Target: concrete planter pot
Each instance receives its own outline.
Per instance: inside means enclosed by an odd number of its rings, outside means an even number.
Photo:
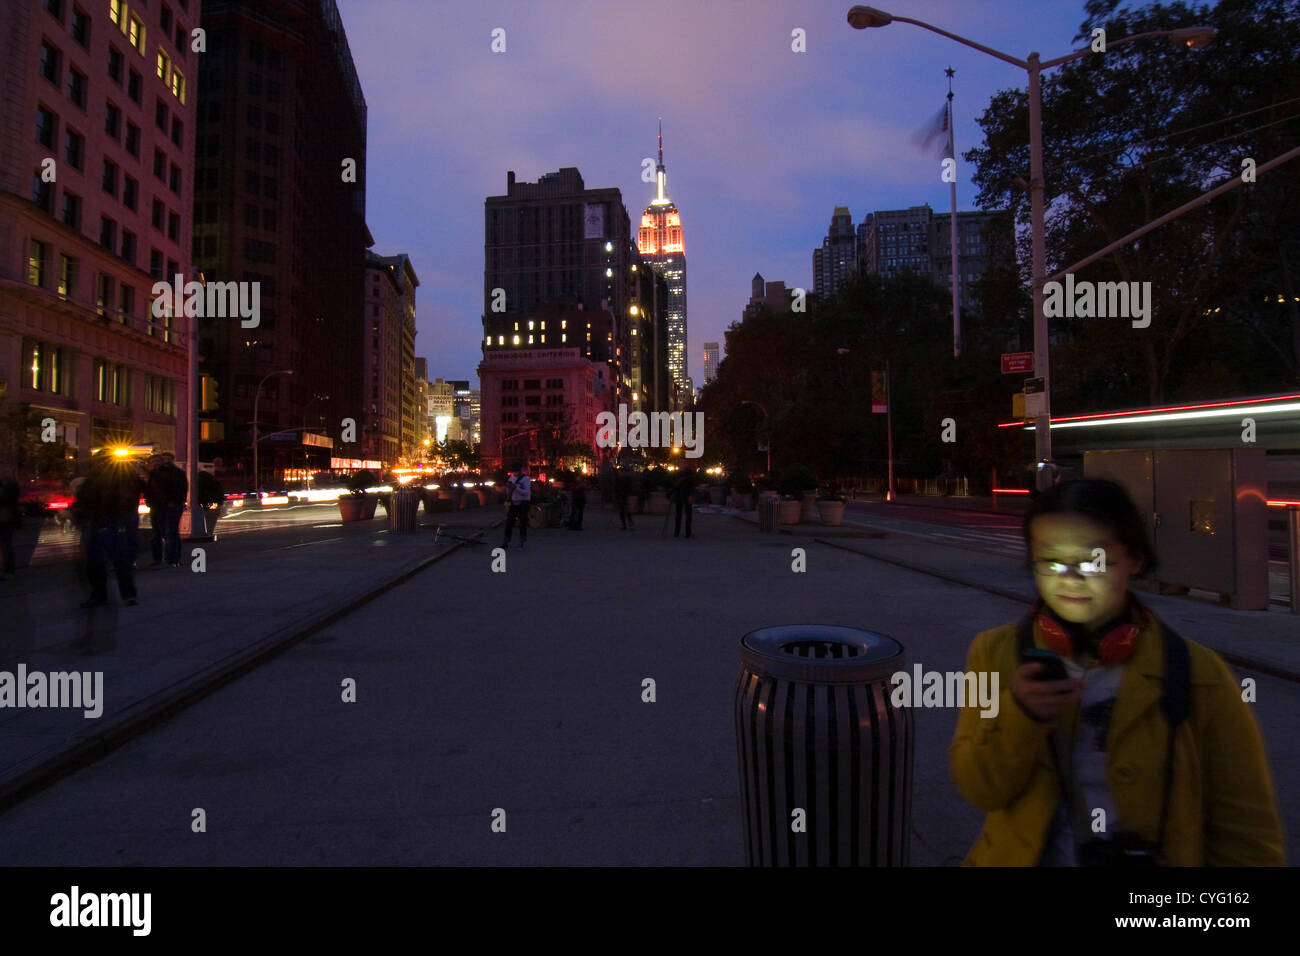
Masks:
[[[810,523],[817,520],[817,514],[815,500],[810,496],[806,496],[801,502],[800,521],[804,523]]]
[[[653,515],[664,515],[668,514],[670,509],[668,496],[666,492],[658,490],[650,492],[649,498],[646,508],[647,513]]]
[[[800,523],[800,519],[802,508],[802,503],[798,501],[783,501],[780,502],[780,523],[783,525],[794,525]]]
[[[830,500],[817,501],[817,508],[823,525],[830,526],[842,526],[845,510],[845,502]]]
[[[627,498],[627,512],[630,514],[641,514],[641,498],[637,495],[629,495]]]
[[[374,519],[378,502],[378,497],[369,495],[358,496],[347,494],[339,497],[338,502],[342,522],[347,523]]]
[[[709,496],[711,504],[716,506],[720,506],[724,504],[726,493],[726,488],[722,486],[709,486]]]

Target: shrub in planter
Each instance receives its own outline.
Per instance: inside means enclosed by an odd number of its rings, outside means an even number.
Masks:
[[[817,488],[816,478],[806,466],[796,463],[789,466],[782,472],[778,483],[778,487],[783,496],[788,496],[800,501],[805,497],[805,493],[813,491]]]
[[[800,523],[800,519],[802,508],[802,502],[792,497],[782,498],[780,505],[780,520],[782,525],[794,525]]]
[[[367,494],[365,488],[378,483],[377,475],[367,469],[363,469],[350,476],[347,485],[350,494],[340,496],[338,502],[342,521],[346,523],[356,521],[373,519],[378,501],[378,496]]]

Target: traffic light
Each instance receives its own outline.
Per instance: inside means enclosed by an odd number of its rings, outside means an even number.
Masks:
[[[201,378],[201,411],[209,412],[218,410],[219,393],[217,380],[211,375],[203,374]]]

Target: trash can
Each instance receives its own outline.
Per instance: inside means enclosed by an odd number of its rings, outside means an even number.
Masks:
[[[781,524],[780,519],[781,502],[779,497],[762,498],[758,503],[759,527],[760,533],[778,533]]]
[[[391,494],[388,507],[389,531],[393,533],[414,532],[417,528],[417,511],[420,501],[420,494],[418,490],[402,488],[394,490]]]
[[[904,668],[904,648],[891,637],[851,627],[820,625],[790,625],[755,630],[741,639],[742,672],[734,696],[746,858],[748,866],[908,866],[910,856],[914,726],[910,709],[891,706],[889,676]]]

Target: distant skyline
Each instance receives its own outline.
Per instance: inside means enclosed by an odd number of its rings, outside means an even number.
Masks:
[[[856,226],[868,212],[925,204],[946,211],[949,191],[939,178],[939,162],[913,143],[913,135],[932,119],[947,96],[946,66],[954,67],[955,129],[959,154],[983,141],[975,121],[997,90],[1026,85],[1023,71],[908,23],[855,31],[845,21],[850,2],[782,0],[657,0],[653,8],[626,0],[536,0],[528,5],[490,0],[462,8],[421,0],[337,0],[368,107],[367,220],[379,255],[408,254],[418,274],[416,355],[429,358],[429,376],[472,381],[481,357],[484,199],[505,193],[508,169],[524,182],[566,166],[577,166],[589,187],[617,187],[633,221],[654,195],[654,182],[642,182],[642,159],[656,156],[657,119],[662,115],[669,193],[687,225],[689,320],[688,372],[698,386],[704,384],[704,341],[725,342],[725,328],[740,318],[754,273],[812,290],[812,250],[820,245],[836,206],[848,206]],[[1082,0],[910,1],[882,6],[1019,57],[1038,50],[1047,59],[1081,46],[1072,41],[1084,19]],[[967,164],[958,160],[958,209],[976,209]],[[492,31],[505,29],[505,53],[492,53]],[[795,29],[803,29],[807,53],[792,52]]]

